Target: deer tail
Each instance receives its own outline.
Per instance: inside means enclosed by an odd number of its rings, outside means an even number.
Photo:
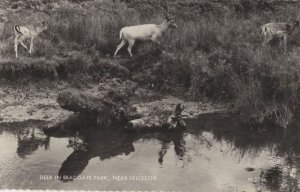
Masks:
[[[266,27],[264,26],[263,25],[260,29],[260,36],[265,36],[267,31]]]
[[[20,34],[22,34],[21,30],[20,32],[20,27],[19,26],[15,26],[14,29],[14,31]]]

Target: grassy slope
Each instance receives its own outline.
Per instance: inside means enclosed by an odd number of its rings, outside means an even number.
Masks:
[[[191,1],[185,0],[167,1],[171,12],[175,15],[178,29],[170,31],[162,38],[163,46],[159,48],[150,43],[138,43],[134,49],[135,59],[109,59],[119,41],[118,37],[120,28],[124,26],[145,23],[162,23],[164,13],[157,0],[97,1],[71,1],[63,0],[41,1],[36,0],[26,1],[1,1],[2,13],[1,20],[6,21],[2,28],[2,39],[1,54],[4,59],[0,62],[1,76],[10,79],[15,79],[27,77],[28,72],[33,76],[39,78],[44,77],[77,80],[84,80],[98,81],[102,78],[120,77],[125,79],[129,78],[137,82],[142,86],[148,86],[157,91],[178,95],[190,100],[210,100],[233,103],[232,110],[252,121],[257,122],[271,121],[283,127],[288,127],[297,111],[300,68],[299,61],[300,32],[296,31],[289,40],[289,52],[284,55],[281,49],[276,44],[271,48],[262,48],[259,33],[259,26],[270,21],[286,21],[287,16],[297,17],[299,4],[292,2],[237,0]],[[35,52],[32,57],[23,51],[19,52],[25,58],[17,62],[13,57],[13,39],[11,31],[12,27],[17,24],[30,23],[38,24],[41,20],[45,20],[49,26],[48,30],[37,39]],[[120,52],[121,58],[127,58],[128,54],[125,49]]]

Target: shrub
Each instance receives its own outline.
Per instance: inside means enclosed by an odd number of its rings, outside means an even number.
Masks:
[[[22,77],[26,79],[37,78],[44,78],[46,77],[51,79],[52,78],[56,78],[57,74],[56,72],[56,68],[58,64],[54,61],[52,60],[48,60],[45,58],[34,59],[30,58],[25,58],[22,60],[14,60],[9,59],[3,60],[0,63],[0,76],[3,78],[14,80],[18,78]]]

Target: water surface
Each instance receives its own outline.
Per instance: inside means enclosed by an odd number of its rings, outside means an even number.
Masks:
[[[45,135],[41,129],[43,122],[28,121],[24,123],[0,124],[0,184],[1,188],[38,189],[66,189],[89,190],[130,190],[209,191],[299,191],[300,143],[299,131],[281,132],[275,129],[266,130],[262,129],[258,131],[243,124],[238,119],[226,114],[206,114],[195,120],[189,120],[187,129],[183,131],[163,132],[149,132],[139,133],[129,132],[113,127],[106,129],[97,129],[93,127],[83,126],[70,131],[55,134]]]

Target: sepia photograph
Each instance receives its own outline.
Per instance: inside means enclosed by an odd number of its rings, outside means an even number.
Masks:
[[[172,192],[300,192],[300,1],[296,0],[0,0],[0,191],[24,190],[33,191],[47,191]]]

